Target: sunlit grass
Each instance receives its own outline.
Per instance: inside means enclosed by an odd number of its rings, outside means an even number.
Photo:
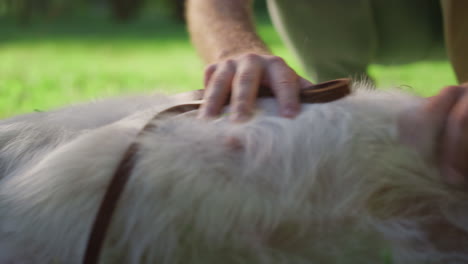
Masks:
[[[154,91],[161,91],[170,93],[201,88],[204,67],[190,44],[184,25],[162,18],[143,19],[134,23],[120,25],[112,23],[101,17],[91,17],[83,19],[75,19],[55,23],[35,25],[27,28],[20,28],[8,21],[1,21],[0,34],[0,117],[4,117],[35,110],[44,110],[80,101],[121,94]],[[443,62],[423,63],[395,67],[373,66],[370,71],[380,86],[412,86],[418,94],[433,95],[442,85],[454,83],[454,79],[448,63]],[[261,19],[259,30],[274,52],[283,57],[299,72],[303,73],[295,59],[284,47],[273,29],[266,19]]]
[[[156,20],[154,29],[149,27],[152,21],[143,21],[132,25],[122,26],[108,24],[80,32],[81,28],[74,21],[70,28],[70,32],[60,31],[67,27],[63,25],[38,25],[11,33],[12,39],[5,39],[0,44],[0,116],[6,116],[38,109],[47,109],[75,102],[113,95],[149,91],[179,92],[185,90],[201,88],[201,74],[204,67],[191,47],[184,31],[184,26],[165,20],[165,28],[160,25],[161,20]],[[83,27],[92,26],[92,23],[85,23]]]
[[[29,111],[33,108],[48,108],[77,101],[118,94],[154,90],[172,92],[201,88],[200,73],[204,67],[189,48],[183,45],[170,45],[159,49],[140,45],[130,48],[102,44],[88,45],[82,43],[80,47],[68,43],[52,44],[37,43],[36,45],[19,45],[3,48],[0,52],[0,76],[0,113],[7,114]]]

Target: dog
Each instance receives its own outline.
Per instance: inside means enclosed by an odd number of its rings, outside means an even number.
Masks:
[[[397,90],[387,91],[369,89],[366,84],[355,84],[352,95],[330,103],[302,105],[302,112],[294,119],[280,118],[277,113],[278,107],[274,99],[258,99],[255,117],[247,123],[237,124],[228,121],[229,107],[219,119],[209,121],[196,119],[190,114],[171,116],[155,121],[154,128],[140,137],[136,136],[154,114],[169,107],[186,102],[187,98],[160,95],[117,98],[72,106],[53,111],[32,113],[0,121],[0,263],[57,264],[81,263],[93,221],[109,182],[125,151],[136,138],[141,145],[135,165],[112,220],[99,263],[127,264],[230,263],[350,263],[385,263],[390,259],[397,264],[468,264],[468,191],[444,183],[439,174],[436,139],[438,127],[431,125],[424,127],[410,123],[411,112],[423,103],[421,98]],[[404,138],[407,130],[417,132],[417,137]]]

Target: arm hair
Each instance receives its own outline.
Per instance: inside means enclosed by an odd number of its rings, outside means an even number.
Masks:
[[[188,29],[193,43],[205,62],[212,63],[237,55],[245,53],[270,54],[269,50],[256,32],[254,22],[252,8],[252,0],[187,0],[187,13]]]

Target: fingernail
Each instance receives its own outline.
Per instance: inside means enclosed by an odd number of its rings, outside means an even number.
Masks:
[[[248,115],[241,113],[234,113],[230,115],[230,120],[234,122],[244,122],[248,120],[249,119]]]
[[[198,119],[205,120],[209,120],[213,119],[213,116],[210,115],[205,111],[201,112],[199,112],[197,116]]]
[[[210,107],[208,107],[206,108],[201,110],[200,109],[197,117],[200,119],[205,120],[210,120],[216,118],[216,114],[214,110]]]
[[[297,115],[298,111],[296,109],[289,107],[284,109],[283,109],[281,113],[282,116],[285,117],[289,118],[293,118]]]

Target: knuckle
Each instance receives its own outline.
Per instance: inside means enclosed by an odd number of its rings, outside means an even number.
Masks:
[[[217,80],[221,82],[225,82],[229,80],[233,75],[235,70],[234,67],[227,65],[225,65],[219,69],[215,74],[215,80]]]
[[[254,74],[246,72],[242,72],[244,73],[239,73],[237,77],[238,83],[241,85],[248,85],[252,83],[253,83],[256,78],[256,76]]]
[[[298,89],[297,86],[297,79],[293,78],[290,79],[280,80],[276,82],[278,89],[285,90],[292,90],[296,91]]]
[[[209,72],[213,71],[217,68],[217,64],[209,64],[211,65],[207,65],[205,68],[205,72]]]
[[[282,64],[286,65],[286,63],[284,59],[280,57],[276,56],[273,56],[269,58],[268,61],[271,64]]]
[[[242,56],[243,61],[244,60],[250,62],[255,62],[260,60],[260,55],[253,53],[247,53]]]
[[[229,59],[225,61],[224,64],[225,67],[230,69],[235,67],[235,61],[233,59]]]

